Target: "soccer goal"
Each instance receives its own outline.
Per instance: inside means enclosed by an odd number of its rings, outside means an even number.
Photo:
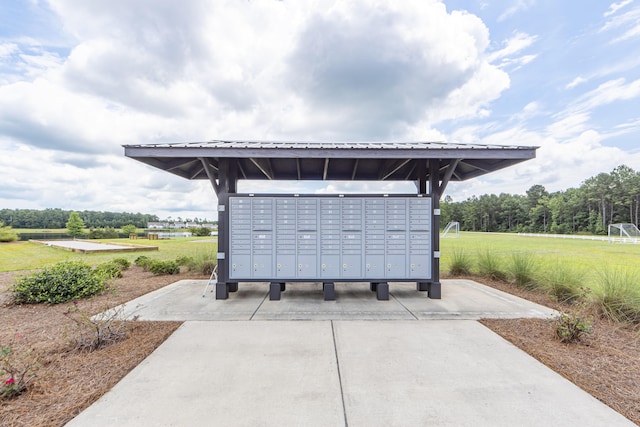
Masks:
[[[640,243],[640,231],[635,224],[627,223],[620,223],[616,224],[609,224],[608,229],[608,234],[609,242],[636,243]]]
[[[448,236],[451,237],[459,237],[459,222],[455,221],[450,221],[446,226],[441,235],[442,238],[447,237],[450,233],[450,232],[453,228],[453,235]]]

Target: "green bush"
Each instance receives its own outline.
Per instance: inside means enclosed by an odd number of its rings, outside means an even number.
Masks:
[[[121,265],[112,261],[110,261],[98,265],[95,270],[95,273],[101,276],[105,280],[116,278],[122,278],[122,269]]]
[[[166,274],[171,275],[180,273],[180,267],[175,261],[169,260],[163,261],[155,260],[151,262],[149,269],[154,275],[161,275]]]
[[[555,301],[571,304],[577,303],[584,293],[584,273],[567,263],[558,263],[548,265],[541,279],[542,287]]]
[[[189,256],[184,255],[176,258],[176,263],[180,266],[184,266],[188,267],[193,264],[195,262],[193,258]]]
[[[516,252],[511,255],[509,267],[508,268],[509,275],[515,285],[524,289],[530,290],[539,288],[540,286],[535,278],[538,267],[538,262],[534,254],[529,252]]]
[[[116,230],[112,227],[107,227],[105,228],[91,228],[87,236],[88,239],[107,239],[118,238],[119,236]]]
[[[13,300],[16,304],[28,303],[46,303],[55,304],[75,299],[87,297],[104,291],[106,286],[103,277],[95,272],[87,263],[77,261],[64,261],[30,275],[17,279],[12,288]]]
[[[131,265],[131,263],[128,259],[124,258],[115,258],[110,261],[112,262],[119,265],[120,266],[122,271],[128,270]]]
[[[148,256],[142,255],[138,257],[137,257],[134,262],[137,266],[141,267],[145,271],[149,271],[152,262],[153,262]]]
[[[499,258],[493,252],[486,250],[478,254],[478,270],[480,275],[491,280],[506,281],[507,276],[502,267],[502,264]]]
[[[637,271],[618,267],[610,267],[604,269],[599,272],[599,281],[596,285],[592,287],[592,302],[599,313],[604,316],[618,322],[640,323],[640,276]]]
[[[450,268],[449,273],[454,276],[470,275],[472,267],[472,262],[471,257],[468,253],[463,250],[454,250],[452,254],[452,259]]]
[[[136,234],[137,232],[137,228],[135,225],[131,224],[127,224],[121,228],[122,232],[127,235]]]

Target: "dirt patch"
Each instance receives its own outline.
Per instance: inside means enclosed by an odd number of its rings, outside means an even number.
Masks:
[[[14,399],[1,401],[0,410],[0,426],[62,426],[105,393],[146,357],[174,331],[180,326],[181,322],[132,322],[128,339],[91,353],[70,351],[68,342],[73,323],[63,314],[71,304],[46,305],[42,304],[13,306],[4,304],[0,306],[0,346],[12,341],[17,352],[31,348],[39,352],[41,363],[37,380],[28,392]],[[90,313],[97,313],[182,279],[204,279],[208,277],[187,275],[173,276],[155,276],[133,265],[121,279],[116,280],[109,291],[87,300],[78,301],[79,308]],[[0,301],[7,301],[11,298],[7,287],[13,283],[15,278],[27,272],[0,273]],[[24,338],[16,339],[18,333]]]

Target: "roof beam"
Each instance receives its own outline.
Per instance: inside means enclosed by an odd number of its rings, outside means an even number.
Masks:
[[[324,163],[323,176],[323,180],[326,180],[327,178],[328,169],[329,163],[329,158],[326,158]]]
[[[412,160],[413,159],[404,159],[406,160],[402,161],[394,167],[388,172],[382,171],[379,179],[381,180],[385,180],[396,172]]]
[[[296,162],[297,176],[298,180],[301,180],[301,175],[300,160],[299,158],[295,158]]]
[[[259,161],[261,159],[250,158],[249,160],[268,178],[266,179],[272,180],[274,179],[272,174],[270,173],[268,169],[269,169],[268,165],[261,165]]]
[[[355,177],[357,173],[357,171],[359,164],[359,159],[355,159],[354,167],[353,168],[351,180],[355,180]]]
[[[202,164],[206,174],[209,179],[216,194],[220,194],[219,193],[220,188],[216,180],[216,174],[211,165],[210,165],[208,160],[202,157],[197,158],[200,160]]]
[[[445,189],[453,174],[457,166],[460,161],[460,159],[453,159],[449,164],[442,179],[440,187],[441,187],[441,191],[440,194],[444,194]]]

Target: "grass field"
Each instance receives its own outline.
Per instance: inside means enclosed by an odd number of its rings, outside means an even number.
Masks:
[[[114,239],[94,240],[97,242],[110,243],[147,245],[159,247],[158,251],[122,252],[87,254],[76,253],[31,242],[19,242],[0,244],[0,272],[23,270],[30,270],[53,264],[63,260],[80,259],[92,265],[96,265],[114,258],[125,258],[133,262],[139,255],[145,255],[151,258],[161,260],[175,259],[179,256],[189,256],[197,258],[207,255],[214,259],[217,249],[217,243],[210,238],[204,237],[192,237],[161,240],[144,240]]]
[[[539,262],[540,268],[560,263],[569,265],[588,274],[595,272],[603,268],[617,267],[633,269],[640,269],[640,245],[636,244],[612,243],[605,241],[519,236],[515,234],[497,233],[482,233],[462,232],[458,238],[441,238],[441,272],[447,272],[451,261],[451,254],[455,251],[465,251],[473,258],[483,252],[491,252],[498,258],[508,259],[513,253],[524,252],[532,254]]]
[[[640,245],[597,241],[518,236],[514,234],[462,232],[458,238],[449,237],[441,239],[441,272],[448,271],[453,251],[464,251],[474,258],[480,253],[491,252],[495,257],[507,259],[515,252],[525,252],[534,255],[540,262],[540,269],[552,264],[565,263],[586,272],[591,272],[606,267],[618,267],[640,269]],[[0,271],[30,270],[68,259],[82,259],[91,264],[97,264],[119,256],[133,261],[138,255],[145,254],[156,259],[173,259],[181,255],[194,256],[206,253],[214,256],[217,249],[217,243],[206,237],[191,237],[150,241],[143,239],[132,241],[128,239],[112,239],[96,240],[96,242],[150,245],[160,247],[157,252],[104,253],[96,254],[80,254],[28,242],[19,242],[7,244],[0,244]]]

